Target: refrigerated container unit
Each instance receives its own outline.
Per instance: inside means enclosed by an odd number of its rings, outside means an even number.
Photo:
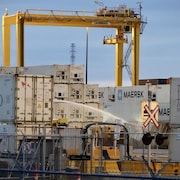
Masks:
[[[103,119],[103,115],[101,110],[99,110],[99,103],[84,103],[84,124],[86,124],[94,122],[102,122]]]
[[[54,84],[53,87],[54,91],[53,96],[54,99],[63,100],[64,100],[68,101],[69,99],[69,94],[68,90],[69,92],[69,88],[68,84]]]
[[[84,66],[82,65],[63,65],[56,64],[52,65],[48,65],[30,66],[22,67],[18,68],[18,73],[21,74],[28,74],[45,75],[49,75],[54,77],[54,83],[63,83],[67,84],[72,83],[83,83],[84,81]]]
[[[34,124],[38,124],[47,123],[51,124],[52,116],[52,94],[53,88],[52,83],[53,85],[53,80],[51,76],[44,76],[36,75],[38,76],[30,75],[17,75],[16,78],[16,123],[21,124],[27,123]]]
[[[98,91],[99,97],[100,98],[98,98],[100,103],[104,104],[105,103],[106,104],[108,102],[114,102],[115,100],[115,87],[99,87],[99,93]]]
[[[19,67],[18,70],[18,74],[27,74],[40,75],[53,76],[54,83],[69,83],[69,66],[67,65],[58,65],[55,64],[51,65],[45,65],[33,66]]]
[[[70,107],[69,103],[65,102],[63,102],[53,101],[53,120],[57,120],[59,119],[66,118],[68,120],[70,119],[69,112],[69,105]]]
[[[69,84],[69,101],[80,103],[83,103],[84,101],[84,84]]]
[[[97,84],[84,84],[84,103],[98,103],[99,101],[99,95],[98,97],[99,89],[99,85]]]
[[[84,65],[69,65],[70,71],[69,69],[70,75],[69,81],[70,85],[72,83],[83,84],[84,82]]]
[[[53,82],[51,76],[44,76],[36,75],[38,76],[30,75],[11,75],[13,74],[5,75],[0,74],[0,84],[1,88],[0,97],[0,122],[6,122],[4,123],[12,122],[18,124],[42,124],[47,123],[51,124],[52,116],[52,86]]]
[[[78,103],[74,104],[69,104],[69,122],[68,126],[71,127],[82,127],[82,124],[84,120],[83,116],[84,112],[84,109],[83,104],[79,103],[79,106]]]

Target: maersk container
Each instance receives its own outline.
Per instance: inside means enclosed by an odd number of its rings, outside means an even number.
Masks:
[[[84,84],[84,102],[87,103],[98,103],[99,101],[99,95],[98,97],[99,88],[98,84]]]
[[[0,124],[0,153],[6,153],[10,152],[11,153],[15,153],[16,151],[16,133],[14,124],[13,123],[11,124]]]
[[[179,150],[180,148],[180,127],[176,128],[171,128],[170,133],[168,138],[169,144],[168,148],[169,150],[169,159],[173,162],[180,162]]]
[[[77,102],[79,103],[83,103],[84,101],[84,84],[69,84],[69,101]]]
[[[15,116],[15,80],[14,75],[9,74],[5,75],[0,74],[0,88],[1,86],[0,95],[0,122],[4,122],[6,123],[10,122],[14,122]]]
[[[68,84],[54,84],[54,88],[52,89],[54,89],[53,98],[61,100],[68,100],[69,99],[68,90]]]
[[[151,100],[153,101],[157,101],[161,103],[170,103],[170,86],[169,84],[165,84],[163,85],[154,85],[150,86],[151,94]]]
[[[141,85],[143,86],[139,86],[123,87],[116,87],[116,101],[121,102],[139,102],[148,100],[148,86],[144,85],[145,86]]]
[[[169,123],[170,119],[170,86],[169,84],[165,84],[163,85],[159,85],[153,86],[152,95],[152,100],[156,100],[158,103],[160,110],[159,108],[158,118],[159,122],[165,123]]]
[[[100,103],[113,102],[115,101],[115,87],[99,87],[99,101]]]
[[[16,76],[16,101],[15,99],[16,107],[16,123],[50,123],[52,119],[52,77],[50,76],[45,76],[23,75],[20,75]]]
[[[108,121],[114,122],[114,120],[118,119],[122,119],[126,121],[127,122],[142,122],[141,109],[141,103],[139,102],[134,101],[130,103],[131,102],[121,102],[117,101],[109,104],[104,106],[104,110],[105,112],[103,114],[103,121]],[[109,113],[106,113],[107,112]]]

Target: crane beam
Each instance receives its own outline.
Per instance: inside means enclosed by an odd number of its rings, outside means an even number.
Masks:
[[[33,14],[28,12],[22,13],[19,11],[15,14],[10,16],[6,14],[2,18],[2,44],[3,51],[2,49],[3,59],[3,66],[10,66],[10,26],[15,23],[16,27],[16,32],[17,66],[24,66],[24,25],[53,26],[61,26],[80,27],[103,28],[116,28],[116,36],[120,36],[121,30],[120,32],[120,27],[132,26],[132,33],[133,37],[134,45],[132,49],[134,66],[133,73],[135,73],[134,77],[137,78],[133,82],[136,86],[138,83],[138,69],[137,65],[139,65],[139,41],[140,35],[139,26],[141,22],[141,17],[137,16],[129,16],[125,15],[117,16],[112,16],[98,15],[94,13],[93,15],[81,15],[78,11],[74,11],[74,15],[55,14],[51,10],[49,14],[43,14],[39,13],[37,14]],[[116,86],[122,86],[122,71],[123,49],[123,45],[120,41],[116,41]],[[125,31],[122,33],[130,33]]]

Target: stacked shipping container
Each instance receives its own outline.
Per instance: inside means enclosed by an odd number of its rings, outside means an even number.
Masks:
[[[13,82],[15,84],[11,86],[16,90],[15,92],[12,88],[12,93],[8,94],[16,94],[16,108],[12,109],[13,112],[15,112],[14,121],[17,126],[23,133],[38,134],[38,132],[42,132],[44,130],[38,130],[37,128],[41,129],[42,124],[46,124],[47,127],[50,127],[53,119],[67,118],[69,123],[70,123],[70,127],[81,127],[88,122],[103,120],[102,119],[97,109],[99,107],[98,96],[98,85],[96,84],[88,85],[84,84],[84,66],[68,65],[44,65],[42,66],[14,67],[1,67],[0,71],[2,76],[5,75],[12,76],[16,77]],[[7,122],[7,112],[4,116],[5,122]],[[53,132],[49,130],[45,133],[50,133]],[[4,114],[6,112],[2,110]],[[29,127],[32,130],[28,130]]]

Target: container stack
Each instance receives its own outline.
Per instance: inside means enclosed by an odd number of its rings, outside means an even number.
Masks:
[[[6,108],[1,106],[0,110],[1,114],[0,122],[7,124],[10,120],[14,126],[17,133],[28,135],[33,135],[44,134],[49,135],[54,132],[54,125],[58,126],[61,129],[67,126],[63,126],[67,124],[69,128],[81,128],[88,123],[98,121],[102,121],[102,117],[98,110],[99,106],[99,99],[98,94],[99,88],[97,84],[84,84],[84,65],[44,65],[40,66],[14,67],[1,67],[0,72],[1,84],[4,89],[4,97],[0,97],[2,101],[9,99],[9,106],[6,102]],[[60,124],[62,120],[64,124]],[[8,93],[8,96],[5,94]]]
[[[165,85],[159,84],[161,85],[150,85],[149,90],[147,85],[143,85],[128,87],[100,87],[99,90],[99,102],[101,109],[123,119],[127,121],[136,122],[142,122],[146,120],[148,116],[144,109],[144,105],[148,103],[148,99],[149,101],[150,99],[152,108],[153,110],[153,106],[158,104],[160,108],[158,114],[158,121],[161,123],[169,123],[170,117],[170,85],[168,84],[163,84]],[[148,98],[148,91],[150,92],[150,98]]]

